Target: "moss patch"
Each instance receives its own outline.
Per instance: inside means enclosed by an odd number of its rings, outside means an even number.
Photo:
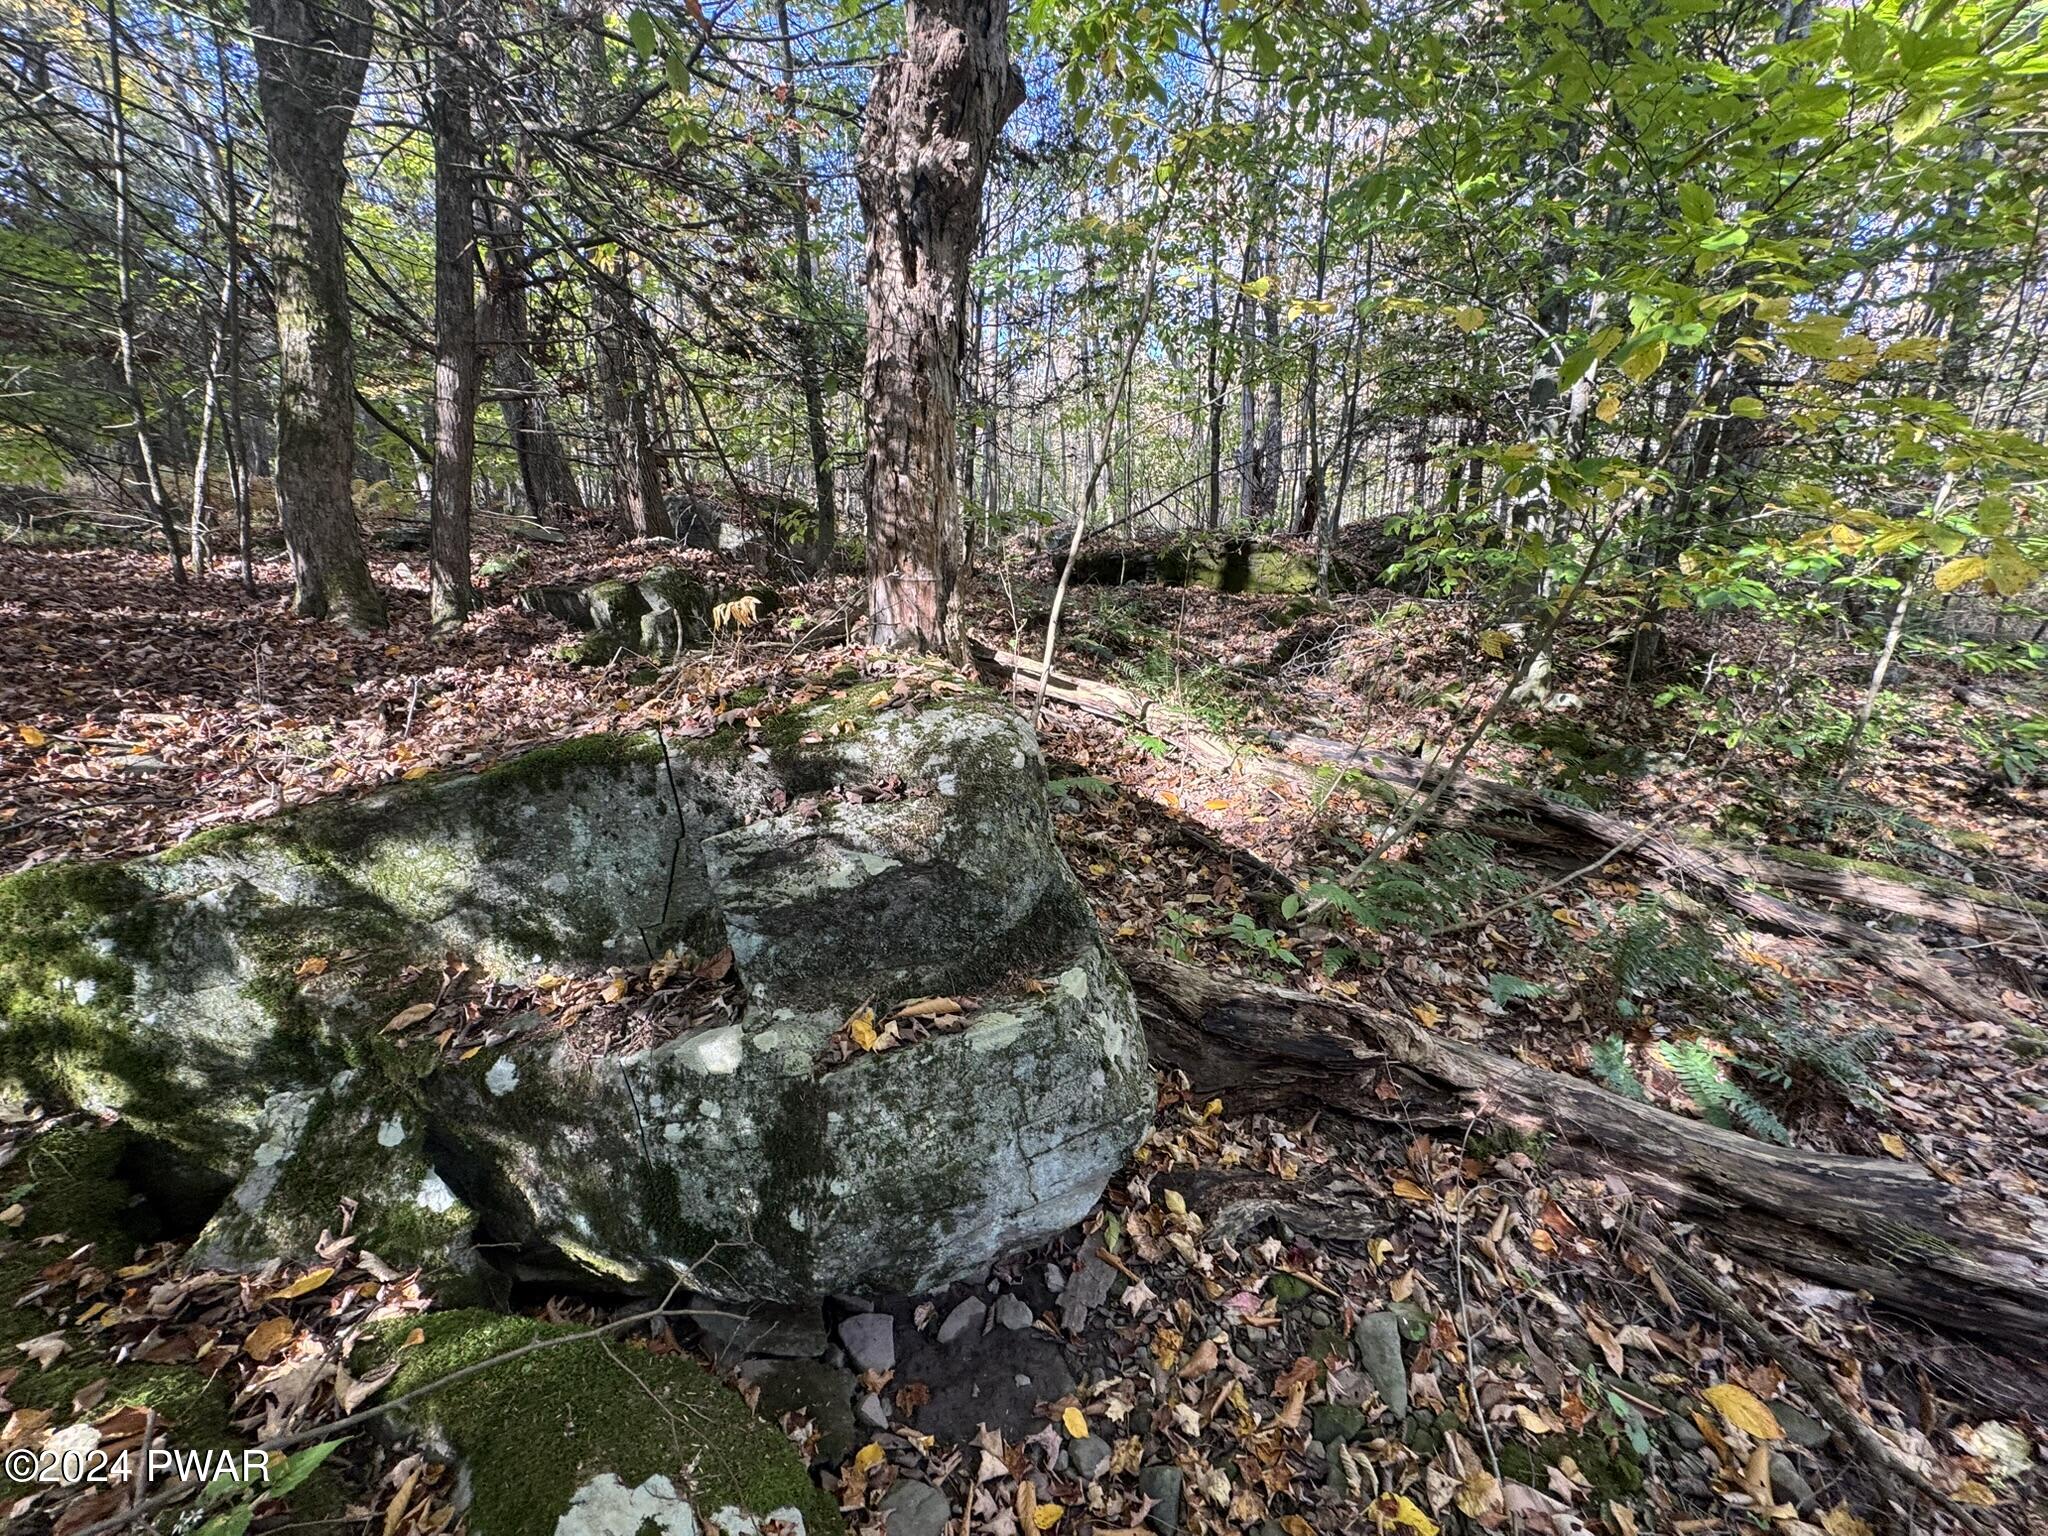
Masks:
[[[16,1299],[38,1282],[41,1270],[82,1244],[91,1243],[95,1262],[110,1268],[131,1260],[137,1243],[129,1225],[135,1197],[116,1172],[132,1138],[121,1128],[89,1125],[61,1128],[38,1138],[6,1173],[5,1200],[19,1200],[27,1208],[24,1223],[6,1242],[0,1242],[0,1357],[18,1362],[17,1344],[51,1331],[56,1324],[39,1306],[15,1307]],[[71,1421],[73,1395],[104,1378],[109,1384],[98,1414],[127,1405],[156,1408],[169,1441],[181,1449],[205,1450],[247,1443],[231,1429],[226,1385],[189,1366],[114,1363],[86,1328],[66,1330],[72,1347],[46,1371],[26,1363],[6,1394],[18,1408],[50,1410],[57,1425]],[[0,1476],[0,1504],[32,1491]],[[60,1235],[70,1244],[38,1247],[34,1239]]]
[[[707,1515],[729,1504],[759,1515],[793,1505],[815,1536],[844,1530],[834,1504],[809,1479],[788,1439],[752,1415],[738,1396],[695,1363],[679,1356],[656,1356],[615,1340],[584,1340],[530,1353],[430,1394],[404,1417],[455,1450],[467,1466],[474,1497],[469,1519],[474,1536],[550,1536],[578,1487],[608,1471],[632,1487],[657,1474],[666,1475]],[[453,1311],[419,1318],[426,1342],[403,1352],[401,1369],[387,1390],[393,1397],[429,1386],[450,1373],[543,1338],[568,1336],[573,1329],[480,1311]],[[392,1325],[371,1350],[387,1349],[413,1325],[407,1319]]]

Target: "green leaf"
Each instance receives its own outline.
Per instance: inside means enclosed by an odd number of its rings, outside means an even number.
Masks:
[[[1677,197],[1681,212],[1687,220],[1699,224],[1713,222],[1717,216],[1716,204],[1712,195],[1704,188],[1694,183],[1680,184],[1677,190]]]
[[[344,1443],[344,1438],[321,1442],[291,1455],[287,1460],[284,1470],[262,1489],[264,1498],[282,1498],[300,1486]]]
[[[1632,347],[1622,355],[1618,364],[1621,372],[1633,382],[1641,383],[1653,375],[1664,362],[1668,352],[1668,344],[1661,338],[1657,338],[1644,345]]]
[[[1744,395],[1731,399],[1728,404],[1729,413],[1734,416],[1750,420],[1760,420],[1766,417],[1766,409],[1762,401],[1756,397]]]
[[[1889,49],[1883,24],[1866,11],[1851,13],[1845,20],[1841,40],[1843,58],[1853,72],[1866,75],[1875,71],[1883,64]]]
[[[658,37],[655,22],[646,10],[634,10],[628,16],[628,31],[635,51],[642,64],[651,59],[658,49]]]

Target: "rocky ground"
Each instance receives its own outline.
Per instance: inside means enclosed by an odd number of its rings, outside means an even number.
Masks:
[[[456,1406],[456,1423],[532,1414],[517,1462],[493,1462],[492,1486],[565,1475],[547,1455],[571,1424],[575,1468],[616,1448],[623,1510],[667,1520],[651,1470],[727,1409],[690,1362],[722,1377],[786,1436],[802,1478],[744,1490],[755,1505],[896,1536],[1019,1532],[1708,1531],[2023,1530],[2037,1523],[2048,1393],[2039,1374],[1873,1314],[1858,1299],[1722,1258],[1611,1179],[1581,1178],[1529,1142],[1416,1105],[1405,1130],[1194,1099],[1169,1075],[1152,1132],[1087,1222],[975,1282],[926,1297],[838,1296],[803,1312],[521,1286],[510,1325],[366,1254],[344,1234],[253,1277],[178,1271],[201,1214],[165,1202],[113,1133],[40,1113],[5,1127],[0,1203],[0,1448],[137,1448],[160,1433],[191,1446],[291,1439],[290,1456],[335,1442],[287,1498],[217,1493],[209,1536],[311,1525],[420,1536],[494,1518],[489,1501],[458,1513],[463,1448],[433,1419],[392,1410],[348,1433],[324,1427],[557,1329],[513,1387]],[[440,640],[402,578],[393,632],[366,642],[281,617],[277,569],[253,603],[217,577],[174,604],[148,558],[41,552],[0,562],[0,831],[12,867],[83,853],[134,853],[343,789],[491,759],[518,744],[620,723],[690,733],[737,728],[849,666],[886,685],[893,667],[833,643],[846,594],[824,584],[674,668],[571,667],[559,624],[500,605]],[[1618,868],[1573,881],[1546,899],[1553,932],[1516,899],[1558,872],[1433,838],[1401,851],[1395,921],[1284,920],[1270,869],[1308,879],[1357,867],[1357,808],[1196,773],[1155,743],[1053,710],[1044,722],[1062,842],[1109,935],[1346,996],[1398,974],[1439,1026],[1545,1065],[1591,1072],[1598,1044],[1621,1034],[1653,1096],[1686,1107],[1653,1042],[1703,1028],[1708,1005],[1685,978],[1632,998],[1598,946],[1647,895]],[[1706,750],[1733,730],[1616,702],[1567,716],[1599,727],[1485,748],[1481,765],[1571,784],[1641,814],[1742,828],[2037,891],[2039,791],[1986,777],[1965,706],[1930,684],[1909,722],[1875,746],[1856,803],[1816,829],[1796,798],[1757,790],[1796,771],[1776,735]],[[1278,718],[1393,746],[1447,734],[1485,705],[1484,638],[1469,616],[1379,593],[1289,618],[1290,599],[1107,590],[1080,594],[1072,663],[1141,681],[1234,727]],[[2027,1207],[2040,1195],[2043,1086],[2028,1042],[1947,1021],[1814,945],[1716,930],[1715,946],[1766,1015],[1795,1000],[1824,1032],[1879,1037],[1864,1087],[1820,1086],[1771,1101],[1801,1143],[1909,1158]],[[1724,656],[1700,706],[1765,720],[1775,637],[1732,630],[1686,636],[1687,653]],[[128,1510],[136,1490],[8,1487],[12,1529],[79,1536]],[[1827,1391],[1885,1447],[1880,1462],[1730,1317],[1729,1305],[1821,1364]],[[648,562],[576,546],[533,551],[502,587],[636,574]],[[1996,981],[2021,1016],[2039,1018],[2024,970]],[[1686,766],[1637,771],[1683,745]]]

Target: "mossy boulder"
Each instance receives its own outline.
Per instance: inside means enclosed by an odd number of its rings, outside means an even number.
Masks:
[[[684,1356],[656,1354],[607,1339],[582,1339],[540,1348],[427,1394],[398,1411],[399,1425],[459,1466],[471,1536],[636,1536],[649,1521],[667,1536],[693,1536],[711,1526],[732,1536],[780,1529],[809,1536],[833,1536],[844,1528],[835,1504],[811,1482],[789,1439],[751,1413],[737,1393]],[[386,1391],[394,1398],[427,1388],[465,1368],[541,1341],[570,1338],[576,1330],[484,1311],[450,1311],[406,1320],[369,1351],[387,1352],[416,1321],[426,1339],[400,1351],[400,1369]]]
[[[715,587],[693,571],[678,566],[659,566],[632,581],[614,578],[583,587],[545,586],[528,589],[518,598],[521,607],[587,632],[568,647],[566,655],[579,664],[603,666],[624,655],[664,663],[709,643],[714,633],[716,608],[737,598],[751,598],[756,617],[774,611],[779,599],[772,589],[761,587],[729,590]]]
[[[1152,1086],[1132,997],[1049,833],[1041,759],[1021,717],[985,695],[878,711],[866,685],[766,722],[758,745],[608,735],[540,750],[481,774],[420,781],[198,838],[172,853],[118,865],[44,869],[0,883],[0,1091],[118,1113],[238,1184],[201,1244],[210,1262],[257,1262],[269,1252],[303,1253],[351,1200],[359,1237],[386,1262],[472,1276],[471,1231],[519,1271],[661,1289],[680,1271],[702,1292],[789,1300],[836,1291],[920,1290],[971,1274],[1006,1249],[1046,1237],[1083,1216],[1150,1122]],[[505,980],[622,965],[679,945],[710,955],[730,944],[745,998],[743,1013],[628,1055],[594,1052],[571,1036],[503,1044],[456,1062],[391,1047],[381,1027],[406,1005],[429,997],[449,956]],[[840,1062],[829,1044],[853,1011],[945,996],[965,1012],[928,1038]]]

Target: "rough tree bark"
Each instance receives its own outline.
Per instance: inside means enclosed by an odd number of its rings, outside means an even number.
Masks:
[[[536,361],[529,291],[532,282],[531,263],[526,240],[524,210],[528,172],[523,148],[500,175],[501,186],[484,207],[490,236],[485,247],[485,301],[481,317],[483,341],[493,374],[493,384],[519,468],[521,493],[529,514],[540,523],[559,520],[581,502],[576,481],[560,434],[547,414],[543,384]]]
[[[365,562],[352,496],[355,398],[352,341],[343,248],[344,146],[363,87],[373,35],[369,0],[251,0],[249,15],[268,145],[272,272],[279,347],[275,478],[284,535],[294,570],[294,611],[309,619],[336,615],[355,628],[382,627],[386,611]]]
[[[1764,1261],[1837,1287],[1867,1291],[1882,1305],[1943,1331],[1975,1336],[2038,1359],[2048,1338],[2048,1246],[2022,1209],[1945,1185],[1914,1164],[1777,1148],[1431,1032],[1394,1011],[1223,977],[1127,948],[1119,956],[1135,983],[1152,1053],[1188,1074],[1197,1098],[1224,1093],[1248,1107],[1297,1100],[1408,1125],[1428,1116],[1432,1100],[1454,1113],[1475,1110],[1559,1138],[1552,1155],[1627,1174],[1634,1188],[1715,1229],[1720,1239]]]
[[[957,591],[966,559],[957,470],[956,418],[960,360],[964,349],[968,266],[980,229],[982,195],[990,154],[1004,123],[1024,98],[1023,80],[1008,60],[1006,0],[908,0],[903,51],[881,67],[866,110],[857,164],[860,201],[867,230],[867,348],[862,395],[868,442],[866,465],[870,639],[879,646],[928,650],[964,661],[965,638]]]
[[[650,424],[646,383],[640,371],[628,258],[621,251],[615,267],[599,265],[593,287],[593,307],[597,322],[595,344],[598,379],[614,488],[614,509],[621,533],[628,538],[667,537],[674,532],[663,496],[659,464]]]
[[[436,0],[436,31],[430,64],[430,102],[435,170],[435,411],[430,511],[431,617],[435,624],[459,624],[473,609],[470,539],[479,361],[475,281],[477,254],[470,80],[460,3]]]

